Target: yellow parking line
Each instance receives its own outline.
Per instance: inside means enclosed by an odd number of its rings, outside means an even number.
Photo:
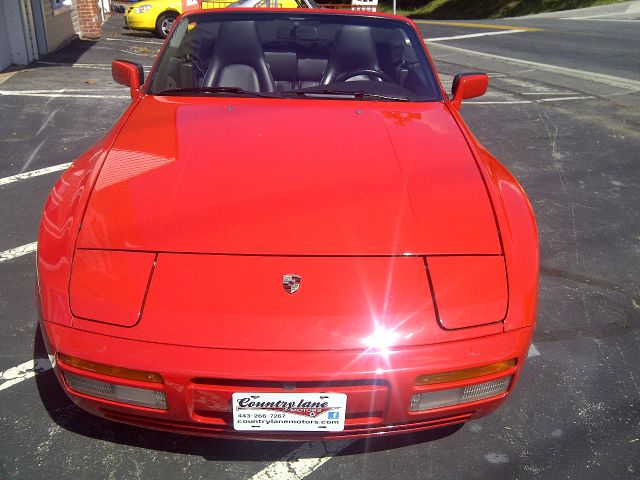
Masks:
[[[0,85],[1,85],[11,78],[13,76],[20,72],[18,71],[11,71],[13,72],[1,73],[0,76]]]
[[[539,28],[526,27],[522,26],[511,26],[477,23],[442,21],[420,20],[414,20],[415,23],[438,25],[455,26],[473,28],[481,28],[503,30],[512,30],[535,31],[539,31],[544,30]]]

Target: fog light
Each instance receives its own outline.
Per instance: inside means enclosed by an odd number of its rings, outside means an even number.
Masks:
[[[135,405],[158,409],[167,409],[166,398],[163,392],[159,391],[132,387],[114,384],[98,380],[92,379],[64,371],[63,374],[67,385],[73,390],[87,395],[109,400]]]
[[[458,388],[435,391],[416,394],[413,395],[410,402],[410,411],[414,412],[427,410],[466,403],[492,397],[506,392],[509,386],[512,376],[508,376],[494,380]]]

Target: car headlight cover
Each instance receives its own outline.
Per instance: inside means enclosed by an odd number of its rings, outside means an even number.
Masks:
[[[72,314],[77,318],[126,327],[133,327],[140,321],[143,304],[156,257],[154,253],[123,251],[77,249],[74,256],[69,289],[69,300]]]
[[[153,8],[152,5],[147,4],[136,7],[134,10],[135,13],[144,13],[148,11],[152,8]]]
[[[437,309],[439,323],[443,329],[452,330],[496,323],[504,320],[507,311],[508,301],[508,292],[506,271],[504,258],[498,255],[478,256],[465,256],[453,256],[431,257],[427,259],[429,276],[432,284],[434,299]]]

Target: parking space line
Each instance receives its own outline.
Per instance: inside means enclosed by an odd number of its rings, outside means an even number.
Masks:
[[[337,440],[339,441],[321,442],[307,442],[289,453],[282,459],[272,463],[262,470],[251,477],[250,480],[300,480],[311,474],[329,460],[336,454],[351,444],[354,440]]]
[[[101,64],[97,63],[93,64],[83,63],[57,62],[47,61],[37,61],[36,64],[65,67],[80,68],[94,69],[103,70],[111,70],[112,67],[111,64]],[[150,69],[152,65],[142,65],[146,69]]]
[[[552,98],[550,98],[538,99],[534,101],[537,103],[553,102],[562,101],[573,100],[592,99],[597,97],[586,95],[588,96],[571,96]]]
[[[67,88],[61,89],[40,89],[22,90],[18,89],[0,90],[0,92],[5,92],[8,94],[27,94],[38,93],[47,94],[70,93],[105,92],[112,91],[120,92],[124,89],[118,86],[113,87],[101,88],[72,89]]]
[[[36,133],[35,133],[34,137],[37,137],[49,124],[53,118],[59,110],[59,108],[55,108],[42,123],[40,127]]]
[[[21,96],[42,97],[65,98],[89,98],[108,99],[123,98],[121,99],[132,98],[128,95],[117,95],[93,94],[71,94],[53,90],[49,92],[34,91],[0,90],[0,96]]]
[[[64,170],[70,166],[73,163],[71,162],[61,164],[43,168],[6,177],[0,179],[0,186],[12,183],[18,181],[24,180],[58,171]]]
[[[599,14],[586,16],[564,17],[560,17],[561,20],[585,20],[597,18],[622,16],[627,15],[627,12],[618,12],[614,13],[604,14]]]
[[[29,379],[40,373],[50,370],[52,367],[51,363],[48,358],[36,358],[38,359],[33,359],[11,368],[0,373],[0,391],[4,390],[21,382]]]
[[[454,26],[472,28],[483,28],[488,29],[507,30],[511,30],[518,29],[526,31],[541,31],[544,29],[538,28],[519,26],[513,26],[499,25],[479,23],[461,22],[442,21],[428,20],[415,20],[414,22],[418,24],[442,25],[447,26]]]
[[[41,61],[37,61],[36,64],[44,65],[65,67],[80,68],[96,69],[105,70],[110,70],[112,65],[108,64],[91,64],[73,63],[63,62]]]
[[[578,17],[574,18],[561,18],[561,20],[573,20],[588,21],[611,22],[632,23],[639,23],[640,21],[640,20],[632,19],[622,19],[600,18],[589,18]]]
[[[56,99],[57,98],[64,93],[65,93],[64,89],[63,91],[56,95],[51,96],[45,103],[45,107],[48,107],[50,103]]]
[[[532,343],[529,348],[528,352],[527,357],[528,358],[539,356],[541,355],[537,347]]]
[[[489,105],[512,104],[525,104],[546,103],[567,101],[574,100],[593,99],[597,97],[593,96],[573,96],[571,97],[566,97],[550,98],[530,100],[515,100],[493,101],[466,101],[463,105]]]
[[[20,170],[20,173],[24,173],[31,163],[36,157],[38,153],[46,142],[48,138],[49,137],[45,137],[32,151],[23,166]]]
[[[524,33],[528,30],[518,29],[512,30],[503,30],[492,32],[486,32],[470,34],[451,36],[446,37],[424,38],[425,41],[430,42],[437,42],[455,40],[488,36],[500,35],[509,34],[520,33]]]
[[[36,251],[37,247],[37,242],[33,242],[31,243],[0,252],[0,263],[32,253]]]
[[[133,51],[125,48],[121,48],[121,51],[125,52],[131,55],[139,56],[147,58],[149,57],[149,54],[147,53],[142,53]],[[137,47],[140,48],[144,48],[142,47]]]
[[[472,105],[502,105],[500,104],[509,105],[526,104],[530,104],[535,103],[535,101],[529,100],[506,100],[504,101],[470,101],[464,102],[463,106]]]
[[[524,95],[578,95],[578,93],[574,92],[564,92],[554,91],[550,91],[548,92],[522,92],[519,94]]]
[[[152,44],[156,45],[161,46],[163,42],[161,41],[155,41],[137,40],[121,38],[110,38],[106,37],[108,38],[104,38],[104,40],[109,41],[120,41],[136,43]]]

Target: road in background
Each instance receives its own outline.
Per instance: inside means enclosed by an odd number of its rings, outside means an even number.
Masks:
[[[50,171],[31,177],[20,174],[70,162],[108,131],[128,103],[126,88],[115,85],[110,76],[110,60],[123,57],[149,66],[161,42],[146,34],[123,34],[121,17],[112,18],[105,26],[105,38],[98,43],[80,42],[20,72],[0,76],[0,253],[0,274],[0,373],[0,417],[4,438],[0,452],[0,478],[98,478],[348,479],[361,478],[631,479],[640,476],[640,356],[638,352],[640,313],[640,116],[640,72],[637,51],[639,25],[633,13],[606,8],[567,13],[597,17],[571,21],[558,14],[487,22],[419,23],[432,53],[448,89],[454,74],[464,70],[486,70],[492,78],[488,95],[464,103],[462,114],[480,141],[518,177],[532,200],[541,235],[541,277],[538,325],[528,363],[513,395],[499,411],[455,430],[347,443],[260,443],[185,437],[116,424],[84,414],[67,399],[46,364],[44,349],[37,333],[37,315],[33,295],[35,258],[27,247],[35,241],[43,202],[60,171]]]
[[[640,1],[631,3],[569,12],[558,12],[524,17],[485,21],[456,22],[416,21],[426,37],[446,37],[479,34],[490,34],[480,39],[472,36],[440,43],[455,47],[562,67],[582,70],[640,81]],[[524,34],[502,34],[522,28],[530,30]]]

